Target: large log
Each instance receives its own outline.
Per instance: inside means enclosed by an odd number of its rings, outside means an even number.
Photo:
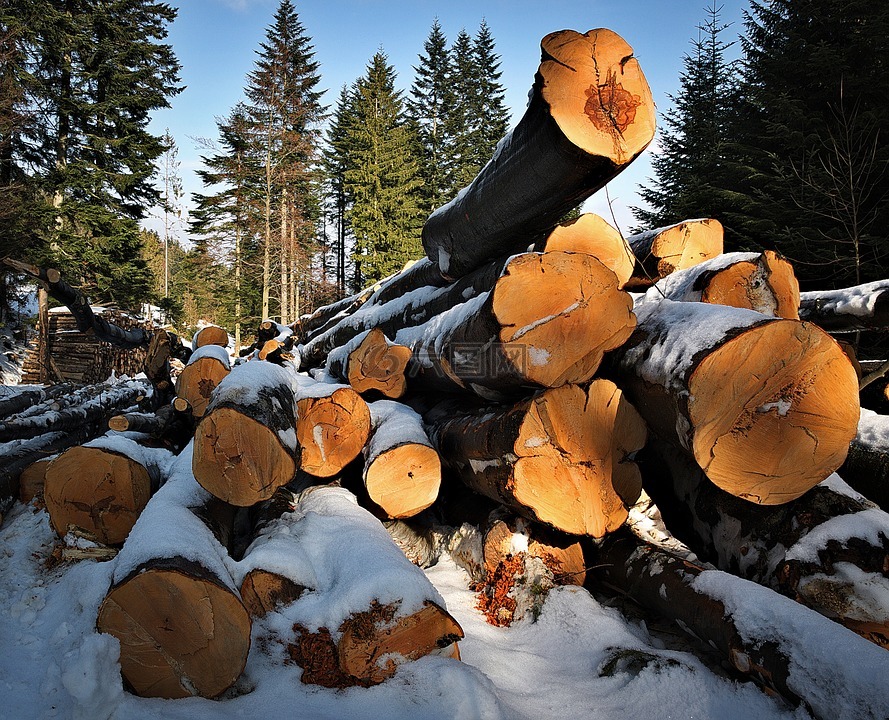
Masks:
[[[768,315],[798,320],[799,297],[799,285],[792,267],[788,261],[774,251],[768,250],[761,253],[726,253],[688,268],[674,271],[648,289],[643,298],[644,301],[657,301],[661,299],[712,303],[753,310]]]
[[[889,516],[846,486],[835,474],[793,501],[777,506],[753,505],[713,486],[689,457],[663,441],[649,444],[642,465],[646,490],[658,507],[668,530],[701,557],[718,568],[772,588],[839,622],[877,644],[889,647],[889,610],[881,600],[889,594],[886,570],[889,565]]]
[[[143,447],[131,439],[119,436],[105,436],[65,451],[53,460],[45,473],[44,499],[52,526],[62,538],[73,528],[106,545],[115,545],[124,542],[138,517],[168,474],[174,456],[167,450]]]
[[[693,219],[667,226],[648,230],[626,238],[637,260],[631,279],[624,285],[628,289],[639,291],[649,287],[676,270],[686,269],[704,261],[714,258],[723,253],[723,227],[716,219]]]
[[[209,404],[195,431],[194,452],[194,474],[199,484],[215,496],[233,505],[248,506],[270,498],[277,488],[290,482],[300,465],[301,449],[296,433],[296,411],[294,399],[293,372],[271,363],[253,361],[235,367],[217,387]]]
[[[856,435],[852,441],[846,458],[838,473],[852,488],[885,510],[889,511],[889,417],[863,408],[861,414]]]
[[[801,318],[812,322],[833,333],[846,333],[864,330],[886,330],[889,326],[889,280],[880,280],[843,289],[824,291],[811,291],[801,293],[799,310]]]
[[[645,425],[612,382],[602,379],[585,386],[569,385],[547,390],[505,409],[484,407],[472,412],[458,401],[444,401],[423,415],[429,434],[445,465],[453,470],[470,488],[499,502],[522,515],[567,533],[599,537],[619,527],[627,517],[627,510],[614,485],[615,468],[630,461],[627,457],[645,443]]]
[[[407,389],[407,368],[411,355],[410,349],[389,340],[380,328],[376,327],[362,333],[328,355],[326,366],[327,371],[336,381],[349,384],[360,394],[368,393],[387,398],[397,399],[403,396]]]
[[[581,253],[548,252],[519,254],[509,261],[492,290],[453,308],[416,327],[404,328],[395,335],[394,342],[411,347],[415,359],[410,369],[412,383],[425,389],[467,390],[488,398],[507,397],[530,387],[551,387],[590,380],[606,352],[620,346],[632,333],[635,323],[630,295],[618,288],[616,276],[597,259]]]
[[[245,667],[251,639],[251,619],[242,604],[227,566],[228,559],[224,531],[231,529],[232,512],[196,484],[192,472],[192,446],[187,447],[175,461],[169,480],[148,503],[117,558],[111,586],[98,610],[97,630],[119,639],[121,674],[134,693],[146,697],[179,698],[192,696],[217,697],[235,682]],[[202,517],[213,517],[215,534]]]
[[[192,338],[192,350],[194,351],[207,345],[215,345],[223,347],[228,347],[230,340],[228,333],[224,328],[214,325],[205,325],[196,331]]]
[[[859,417],[858,382],[853,366],[838,344],[825,332],[810,323],[770,317],[752,311],[700,303],[680,303],[664,300],[637,305],[638,325],[633,337],[613,354],[612,370],[628,397],[655,433],[689,451],[713,483],[732,494],[758,504],[779,504],[794,499],[825,479],[843,463]]]
[[[302,681],[332,687],[377,684],[392,676],[400,664],[449,647],[463,636],[461,627],[446,611],[444,602],[422,571],[407,560],[374,517],[357,505],[355,496],[339,487],[317,486],[291,497],[287,513],[265,524],[238,566],[244,579],[261,598],[258,609],[278,608],[293,625],[296,636],[287,649],[292,660],[303,668]],[[270,583],[261,574],[279,576],[286,582]],[[291,588],[311,588],[311,593],[288,594]],[[268,587],[276,588],[271,595],[264,593]]]
[[[441,462],[424,429],[421,416],[405,405],[393,401],[381,400],[369,404],[372,426],[370,438],[364,450],[363,484],[371,502],[388,518],[403,518],[415,516],[432,505],[438,496],[441,479]]]
[[[650,611],[674,621],[685,632],[722,653],[735,669],[794,703],[802,703],[818,720],[877,720],[884,717],[889,706],[889,690],[882,680],[889,671],[889,654],[850,631],[768,588],[717,570],[709,570],[643,542],[624,531],[606,537],[593,555],[593,570],[598,580],[627,595]]]
[[[190,412],[195,419],[201,418],[205,413],[213,391],[231,370],[230,359],[226,348],[215,344],[209,344],[200,347],[193,352],[176,380],[174,407],[180,412]]]
[[[541,43],[542,56],[525,114],[514,129],[500,141],[494,155],[474,180],[449,203],[435,211],[426,221],[421,235],[426,254],[446,277],[457,278],[504,254],[521,251],[553,228],[562,216],[611,180],[648,146],[655,132],[656,113],[650,90],[630,46],[616,34],[603,28],[582,34],[568,29],[545,36]]]

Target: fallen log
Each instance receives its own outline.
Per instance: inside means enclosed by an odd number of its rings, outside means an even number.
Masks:
[[[799,296],[799,285],[792,267],[788,261],[774,251],[768,250],[761,253],[726,253],[688,268],[674,271],[648,289],[642,301],[656,301],[663,299],[711,303],[753,310],[768,315],[798,320]]]
[[[471,411],[460,401],[444,401],[423,414],[429,435],[442,460],[467,486],[524,516],[567,533],[599,537],[618,528],[627,517],[627,510],[613,484],[614,468],[629,461],[629,455],[645,443],[645,425],[614,384],[601,378],[586,386],[568,385],[540,392],[532,398],[503,409],[485,407]]]
[[[863,330],[886,330],[889,326],[889,280],[877,281],[839,290],[802,292],[800,298],[800,318],[814,323],[832,333],[848,333]]]
[[[363,484],[370,500],[387,518],[403,518],[415,516],[432,505],[438,496],[441,479],[441,462],[423,427],[422,418],[408,406],[392,401],[380,400],[369,404],[371,419],[371,435],[364,449]]]
[[[889,418],[881,414],[862,408],[861,414],[856,435],[851,442],[848,454],[837,474],[856,491],[885,510],[889,510]]]
[[[291,481],[300,465],[301,446],[297,438],[293,378],[295,373],[274,364],[262,362],[248,362],[234,368],[218,385],[195,431],[194,452],[194,475],[200,485],[213,495],[233,505],[248,506],[270,498],[277,488]]]
[[[313,588],[285,606],[275,605],[293,627],[295,636],[286,649],[291,659],[303,668],[302,681],[332,687],[376,685],[394,674],[399,664],[448,648],[464,636],[461,628],[445,609],[444,601],[420,569],[409,562],[394,544],[377,519],[357,505],[355,496],[340,487],[312,487],[291,500],[292,511],[266,526],[247,551],[238,568],[245,576],[260,566],[284,576],[292,585]]]
[[[854,720],[883,718],[889,703],[889,691],[881,680],[889,670],[889,654],[832,621],[765,587],[717,570],[709,570],[645,543],[625,531],[608,535],[592,553],[595,580],[626,595],[650,611],[674,621],[686,633],[720,651],[735,669],[794,703],[803,705],[819,720]]]
[[[64,395],[73,391],[77,387],[69,383],[60,383],[43,387],[36,386],[32,387],[3,388],[5,394],[0,397],[0,419],[17,414],[34,406]]]
[[[397,399],[403,396],[407,389],[406,369],[412,354],[409,348],[396,344],[389,340],[379,328],[375,327],[358,335],[346,344],[330,353],[326,363],[326,370],[336,381],[349,384],[357,392],[362,395],[366,393],[393,399]]]
[[[612,354],[611,372],[654,433],[690,452],[712,482],[732,494],[758,504],[771,505],[791,501],[822,481],[843,463],[859,418],[858,381],[853,367],[835,340],[813,324],[765,316],[752,311],[700,303],[680,303],[664,300],[637,305],[638,327],[632,338]]]
[[[230,341],[228,333],[224,328],[214,325],[206,325],[197,330],[192,337],[192,352],[200,348],[209,345],[213,345],[220,346],[224,348],[228,346]]]
[[[635,323],[630,295],[618,288],[616,276],[597,259],[580,253],[551,252],[522,254],[511,259],[492,290],[442,313],[422,325],[401,329],[394,337],[394,342],[411,347],[414,359],[410,369],[412,383],[425,390],[470,391],[490,399],[512,396],[520,390],[535,387],[549,387],[588,381],[598,368],[605,353],[621,345],[632,333]]]
[[[638,291],[649,287],[675,271],[685,269],[715,257],[723,253],[723,228],[719,221],[712,219],[694,219],[664,227],[652,229],[630,236],[627,240],[637,261],[632,276],[625,286],[628,290]]]
[[[525,114],[514,129],[500,141],[493,157],[468,187],[427,219],[422,232],[423,248],[445,277],[457,278],[504,254],[519,252],[551,230],[563,215],[610,181],[649,145],[655,132],[656,113],[650,90],[630,46],[616,34],[603,28],[582,34],[569,30],[552,33],[541,40],[542,56]]]
[[[175,387],[176,397],[173,402],[174,408],[180,412],[190,412],[195,419],[201,418],[206,411],[213,391],[231,370],[230,359],[226,348],[213,344],[198,347],[191,355],[188,362],[177,378]]]
[[[197,485],[192,474],[192,446],[187,448],[178,456],[168,481],[152,498],[131,531],[117,559],[110,588],[98,609],[97,631],[112,635],[119,640],[121,675],[136,694],[145,697],[178,698],[193,696],[217,697],[235,682],[245,667],[251,639],[251,620],[240,600],[227,566],[226,531],[231,529],[232,511]],[[214,519],[213,531],[202,517]]]
[[[190,442],[193,436],[194,429],[190,417],[176,411],[172,404],[168,404],[161,407],[154,413],[132,412],[116,415],[109,419],[108,424],[109,429],[118,432],[134,432],[146,435],[149,441],[172,450],[176,454]]]
[[[26,504],[37,498],[42,499],[45,482],[45,477],[46,471],[53,457],[38,459],[26,466],[21,472],[19,479],[19,499]]]
[[[647,492],[658,506],[667,528],[700,557],[723,570],[771,588],[840,623],[875,643],[889,648],[889,610],[881,601],[889,592],[889,516],[833,476],[796,499],[778,506],[755,506],[715,487],[688,456],[662,441],[649,444],[642,464]]]
[[[124,542],[137,519],[168,474],[174,456],[167,450],[143,447],[131,439],[119,436],[104,436],[83,445],[70,448],[54,458],[45,472],[44,499],[52,527],[60,537],[64,537],[72,528],[85,533],[103,545],[117,545]]]

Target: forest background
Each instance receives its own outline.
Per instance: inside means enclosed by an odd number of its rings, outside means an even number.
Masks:
[[[209,321],[233,330],[238,341],[265,317],[291,323],[298,315],[393,273],[423,253],[419,235],[426,217],[471,181],[523,110],[509,105],[494,30],[485,19],[448,37],[434,15],[409,77],[399,77],[383,46],[342,87],[330,88],[297,5],[290,0],[270,4],[268,21],[247,76],[225,81],[241,83],[240,97],[218,118],[209,137],[180,137],[157,131],[152,119],[175,104],[183,90],[182,67],[168,36],[179,12],[172,4],[140,0],[7,0],[0,9],[0,255],[58,268],[95,303],[136,310],[151,302],[182,332]],[[853,0],[772,0],[749,3],[739,23],[725,22],[721,4],[701,7],[698,27],[691,27],[676,91],[661,114],[657,139],[649,151],[651,174],[640,182],[629,226],[604,212],[625,234],[697,217],[714,217],[726,228],[726,251],[775,249],[791,259],[803,289],[832,289],[885,278],[889,257],[889,5]],[[185,194],[179,153],[183,142],[199,147],[201,189]],[[20,287],[14,274],[0,274],[0,313],[7,314]],[[645,72],[645,47],[636,47]]]

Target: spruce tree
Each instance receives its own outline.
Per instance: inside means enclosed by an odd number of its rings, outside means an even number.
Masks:
[[[707,9],[707,18],[698,28],[698,37],[691,41],[692,51],[684,56],[678,95],[669,95],[673,106],[663,114],[664,124],[659,136],[660,152],[652,156],[651,161],[655,176],[650,186],[640,186],[640,195],[647,204],[647,208],[633,207],[633,214],[640,223],[639,230],[667,225],[696,217],[715,217],[727,229],[728,243],[732,243],[734,200],[730,189],[732,185],[726,166],[726,157],[729,152],[731,114],[736,103],[737,72],[735,64],[726,59],[726,53],[733,44],[722,39],[729,26],[720,22],[720,9],[715,3]]]
[[[449,73],[450,87],[449,108],[444,126],[450,155],[446,163],[447,176],[446,185],[448,199],[452,198],[464,187],[472,181],[480,169],[474,148],[475,136],[474,130],[477,126],[475,113],[479,106],[477,98],[479,83],[477,66],[471,36],[462,28],[457,35],[450,51],[450,69]]]
[[[474,38],[472,49],[476,68],[477,86],[473,100],[474,105],[471,111],[473,130],[472,155],[474,164],[480,170],[492,156],[498,143],[509,129],[509,114],[505,104],[505,89],[500,81],[502,74],[500,70],[500,57],[495,51],[495,42],[489,26],[483,19]]]
[[[757,243],[774,245],[791,259],[804,289],[844,286],[886,277],[889,261],[885,230],[889,222],[889,105],[889,5],[861,0],[754,0],[746,20],[744,87],[747,115],[735,130],[743,142],[737,162],[748,169],[750,204],[747,215],[749,236]]]
[[[408,114],[415,126],[421,150],[420,173],[423,181],[422,192],[423,210],[428,213],[449,200],[446,178],[446,165],[450,152],[446,130],[446,122],[452,97],[447,41],[437,17],[423,46],[425,54],[419,55],[419,64],[414,68],[415,76],[407,103]]]
[[[420,204],[419,189],[421,183],[417,158],[414,154],[415,140],[404,117],[401,93],[395,89],[395,72],[383,51],[378,51],[368,64],[366,75],[355,82],[353,115],[346,134],[347,151],[351,160],[345,174],[345,191],[353,201],[347,216],[356,241],[352,259],[356,264],[356,285],[376,281],[402,268],[406,262],[422,255],[420,233],[424,217]]]

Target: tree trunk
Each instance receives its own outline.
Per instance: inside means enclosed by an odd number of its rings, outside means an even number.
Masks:
[[[854,369],[838,344],[818,327],[798,321],[774,318],[746,310],[698,303],[664,301],[637,305],[638,326],[632,338],[613,354],[612,370],[628,397],[655,433],[689,451],[713,483],[732,494],[758,504],[779,504],[794,499],[825,479],[843,463],[859,417],[858,384]]]
[[[441,462],[423,427],[422,418],[407,406],[391,401],[382,400],[369,404],[372,426],[371,436],[364,450],[363,483],[371,502],[388,518],[406,518],[419,514],[436,500],[441,482]]]
[[[716,219],[698,219],[686,221],[669,226],[650,230],[631,236],[627,240],[636,258],[636,264],[632,277],[626,284],[627,289],[638,291],[649,287],[676,270],[686,269],[723,253],[723,227]]]
[[[645,149],[655,135],[655,110],[650,90],[629,45],[610,30],[599,29],[583,34],[568,30],[548,34],[541,42],[542,56],[526,112],[516,127],[500,143],[494,157],[462,193],[428,217],[422,235],[426,255],[436,263],[444,276],[457,278],[504,254],[519,252],[553,228],[562,216],[611,180]]]
[[[768,250],[761,253],[727,253],[682,270],[677,270],[656,283],[644,296],[644,301],[657,301],[661,299],[710,303],[754,310],[767,315],[791,319],[799,319],[799,285],[792,267],[788,261],[773,251]]]
[[[409,348],[391,342],[379,328],[374,328],[357,336],[347,344],[335,350],[328,355],[326,367],[331,376],[341,382],[348,383],[360,394],[369,394],[394,399],[402,398],[407,389],[407,366],[412,354]]]
[[[595,380],[588,386],[567,385],[544,391],[507,409],[484,408],[470,412],[458,402],[442,402],[424,415],[431,438],[445,465],[455,472],[466,485],[527,517],[567,533],[599,537],[618,528],[627,517],[627,510],[614,485],[615,467],[630,462],[628,455],[643,446],[646,434],[644,424],[613,383],[606,380]]]
[[[883,509],[889,511],[889,418],[871,411],[862,409],[857,433],[850,446],[848,454],[838,473],[849,486]]]
[[[77,387],[70,383],[59,383],[41,388],[16,388],[7,396],[0,398],[0,418],[5,418],[14,415],[73,392]]]
[[[202,346],[192,353],[187,365],[182,370],[176,381],[176,396],[173,407],[180,412],[189,412],[196,419],[200,419],[205,414],[213,392],[218,385],[229,373],[231,369],[228,353],[226,349],[215,344],[208,344]]]
[[[19,499],[26,504],[37,498],[42,498],[44,490],[46,471],[53,458],[44,458],[32,462],[23,469],[19,478]]]
[[[799,313],[801,318],[814,323],[831,333],[847,333],[862,330],[886,330],[889,326],[889,280],[881,280],[844,289],[824,291],[801,292]]]

